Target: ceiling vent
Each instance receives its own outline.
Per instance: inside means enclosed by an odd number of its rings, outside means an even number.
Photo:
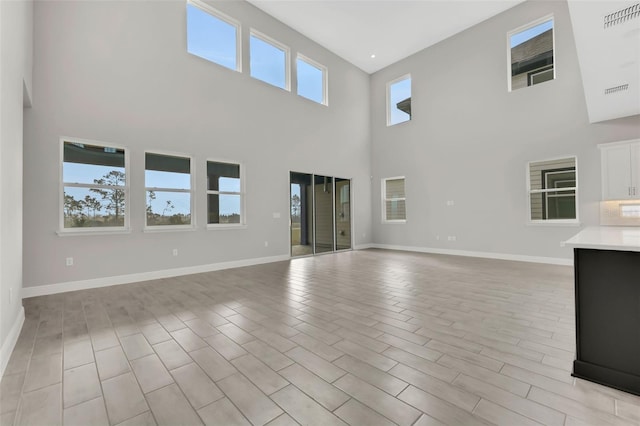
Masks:
[[[620,85],[608,88],[604,90],[604,94],[607,95],[608,95],[619,92],[628,90],[629,86],[629,84],[622,84],[624,85]]]
[[[604,16],[604,28],[606,29],[625,22],[640,17],[640,3],[619,10],[610,14]]]

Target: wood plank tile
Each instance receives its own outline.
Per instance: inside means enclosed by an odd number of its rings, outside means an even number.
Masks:
[[[219,381],[217,384],[233,403],[253,425],[263,425],[284,413],[273,401],[264,395],[261,391],[242,375],[238,373]]]
[[[400,425],[411,425],[419,418],[421,413],[414,408],[398,399],[359,379],[354,376],[348,374],[336,381],[334,385],[370,408],[376,411],[385,417]]]
[[[309,425],[338,425],[347,426],[343,421],[292,385],[290,385],[273,394],[272,399],[292,417],[300,424]]]

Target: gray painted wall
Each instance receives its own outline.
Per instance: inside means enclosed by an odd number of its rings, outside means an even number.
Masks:
[[[0,1],[0,93],[0,170],[0,347],[7,350],[12,342],[8,342],[8,337],[12,327],[18,318],[22,307],[22,212],[23,182],[22,177],[23,165],[22,160],[23,138],[23,87],[31,94],[31,70],[33,58],[33,2],[29,1],[10,2]],[[4,369],[6,359],[0,360],[0,375]],[[10,289],[14,294],[10,300]]]
[[[566,2],[529,1],[371,75],[372,167],[373,175],[372,208],[373,238],[376,243],[409,247],[459,250],[571,259],[571,249],[560,247],[560,243],[579,231],[575,226],[527,226],[526,162],[564,156],[578,155],[579,216],[583,225],[595,225],[599,223],[598,204],[600,197],[600,160],[596,144],[640,137],[640,117],[636,116],[597,124],[589,124],[569,15]],[[507,88],[507,32],[551,13],[555,16],[556,80],[508,93]],[[412,76],[412,121],[390,127],[385,123],[385,87],[387,82],[408,73]],[[380,179],[406,175],[407,224],[381,224]],[[456,236],[456,241],[447,242],[447,236]],[[446,206],[447,199],[455,202],[453,206]]]
[[[244,73],[239,74],[186,53],[186,14],[184,1],[148,2],[37,2],[35,9],[34,107],[26,113],[24,193],[24,288],[34,286],[289,254],[288,194],[290,170],[353,178],[355,245],[371,242],[369,76],[245,2],[215,2],[215,7],[242,22]],[[57,236],[59,208],[59,136],[75,137],[126,145],[131,150],[131,233],[122,235]],[[196,163],[196,231],[145,232],[144,150],[167,150],[194,156]],[[329,108],[296,96],[293,72],[291,94],[249,77],[248,32],[251,27],[291,47],[293,59],[297,51],[329,68]],[[246,166],[246,230],[206,231],[206,162],[207,158],[240,161]],[[74,257],[74,267],[65,267],[65,257]],[[172,248],[179,249],[179,257],[172,257]]]

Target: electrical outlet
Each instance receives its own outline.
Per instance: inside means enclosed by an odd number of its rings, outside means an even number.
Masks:
[[[447,239],[449,241],[456,241],[456,236],[448,236]]]
[[[264,241],[264,246],[267,247],[269,246],[269,242],[268,241]]]
[[[73,257],[67,257],[66,260],[66,266],[69,267],[74,265],[74,261]]]
[[[454,201],[452,200],[447,200],[446,203],[447,206],[454,206]]]
[[[178,256],[178,249],[176,248],[175,247],[172,251],[173,256]]]

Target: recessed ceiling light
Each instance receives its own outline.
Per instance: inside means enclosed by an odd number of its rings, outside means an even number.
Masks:
[[[370,56],[372,59],[376,57],[376,55],[375,54],[371,54]]]

